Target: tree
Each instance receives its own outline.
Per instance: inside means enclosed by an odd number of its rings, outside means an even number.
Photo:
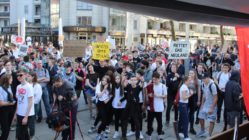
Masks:
[[[176,37],[175,32],[174,24],[173,20],[170,20],[171,32],[173,42],[174,41],[176,41]]]
[[[224,43],[224,36],[223,29],[223,25],[220,25],[220,31],[221,45],[221,51],[223,49]]]

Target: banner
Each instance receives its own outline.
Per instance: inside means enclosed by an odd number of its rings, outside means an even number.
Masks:
[[[98,43],[99,42],[95,43],[92,44],[93,48],[93,56],[92,58],[96,60],[109,60],[110,58],[110,43],[106,42],[100,42]]]
[[[85,48],[87,47],[87,43],[85,41],[81,40],[66,40],[62,43],[64,43],[64,47],[63,54],[64,57],[84,57]]]
[[[247,113],[249,113],[249,84],[248,80],[249,78],[249,54],[249,28],[237,27],[236,26],[236,31],[238,43],[239,53],[240,66],[241,74],[241,79],[244,102],[246,107]]]
[[[171,41],[171,42],[169,50],[169,59],[187,59],[189,58],[190,48],[190,42],[188,41]]]

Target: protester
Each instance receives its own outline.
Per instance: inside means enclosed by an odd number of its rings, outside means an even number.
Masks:
[[[200,106],[199,118],[201,129],[199,133],[196,135],[199,137],[210,137],[212,134],[215,124],[217,112],[217,101],[218,99],[217,94],[217,90],[214,81],[210,79],[210,74],[206,72],[206,73],[203,74],[203,82],[201,86],[201,87],[203,94],[201,108]],[[205,121],[206,120],[210,123],[208,133],[205,132],[205,126],[204,128]]]
[[[16,138],[19,140],[26,140],[30,139],[30,135],[28,131],[28,124],[36,122],[33,120],[35,119],[34,114],[35,116],[34,105],[34,94],[32,85],[27,82],[27,78],[29,71],[27,68],[23,68],[18,71],[18,79],[21,83],[21,84],[17,86],[17,91],[16,95],[17,99],[17,104],[16,115],[17,121]]]
[[[13,80],[11,75],[9,74],[5,74],[1,77],[0,82],[0,118],[0,122],[1,128],[2,134],[1,132],[0,140],[7,140],[9,135],[10,128],[15,112],[15,103],[14,96],[11,89],[11,85]]]
[[[237,124],[241,124],[240,119],[241,116],[240,116],[242,109],[242,90],[240,84],[240,72],[236,70],[234,71],[232,71],[231,76],[229,80],[226,85],[225,89],[224,104],[225,108],[227,112],[227,120],[228,128],[232,128],[234,127],[236,122],[236,117],[237,119]],[[226,130],[226,128],[223,129]]]
[[[153,129],[153,121],[155,117],[157,121],[157,126],[158,138],[159,140],[163,140],[162,131],[162,114],[164,110],[164,101],[166,100],[167,96],[167,89],[165,85],[160,82],[160,74],[156,72],[157,73],[153,73],[153,83],[149,84],[146,88],[147,94],[146,92],[147,97],[148,101],[147,99],[148,105],[149,105],[147,109],[148,111],[147,129],[148,129],[147,133],[149,137],[148,140],[152,140],[151,133],[152,135]]]

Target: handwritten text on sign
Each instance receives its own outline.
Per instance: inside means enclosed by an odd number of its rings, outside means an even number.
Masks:
[[[94,43],[92,44],[93,48],[93,59],[98,60],[109,60],[110,58],[110,52],[109,47],[110,49],[110,43],[106,42],[102,42],[104,43]]]
[[[190,50],[190,43],[187,41],[172,41],[170,46],[169,55],[169,59],[188,59]]]

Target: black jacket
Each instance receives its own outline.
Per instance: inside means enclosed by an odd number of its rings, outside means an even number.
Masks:
[[[231,75],[230,79],[226,85],[225,90],[225,96],[224,100],[225,108],[226,108],[228,112],[233,111],[240,111],[242,108],[241,104],[241,99],[239,99],[240,94],[241,96],[242,91],[241,87],[239,83],[240,83],[240,72],[238,71],[233,71],[231,74]]]
[[[166,82],[167,88],[168,86],[168,94],[174,94],[175,95],[179,87],[179,86],[181,79],[180,77],[178,78],[175,77],[175,73],[170,73],[167,77]]]

